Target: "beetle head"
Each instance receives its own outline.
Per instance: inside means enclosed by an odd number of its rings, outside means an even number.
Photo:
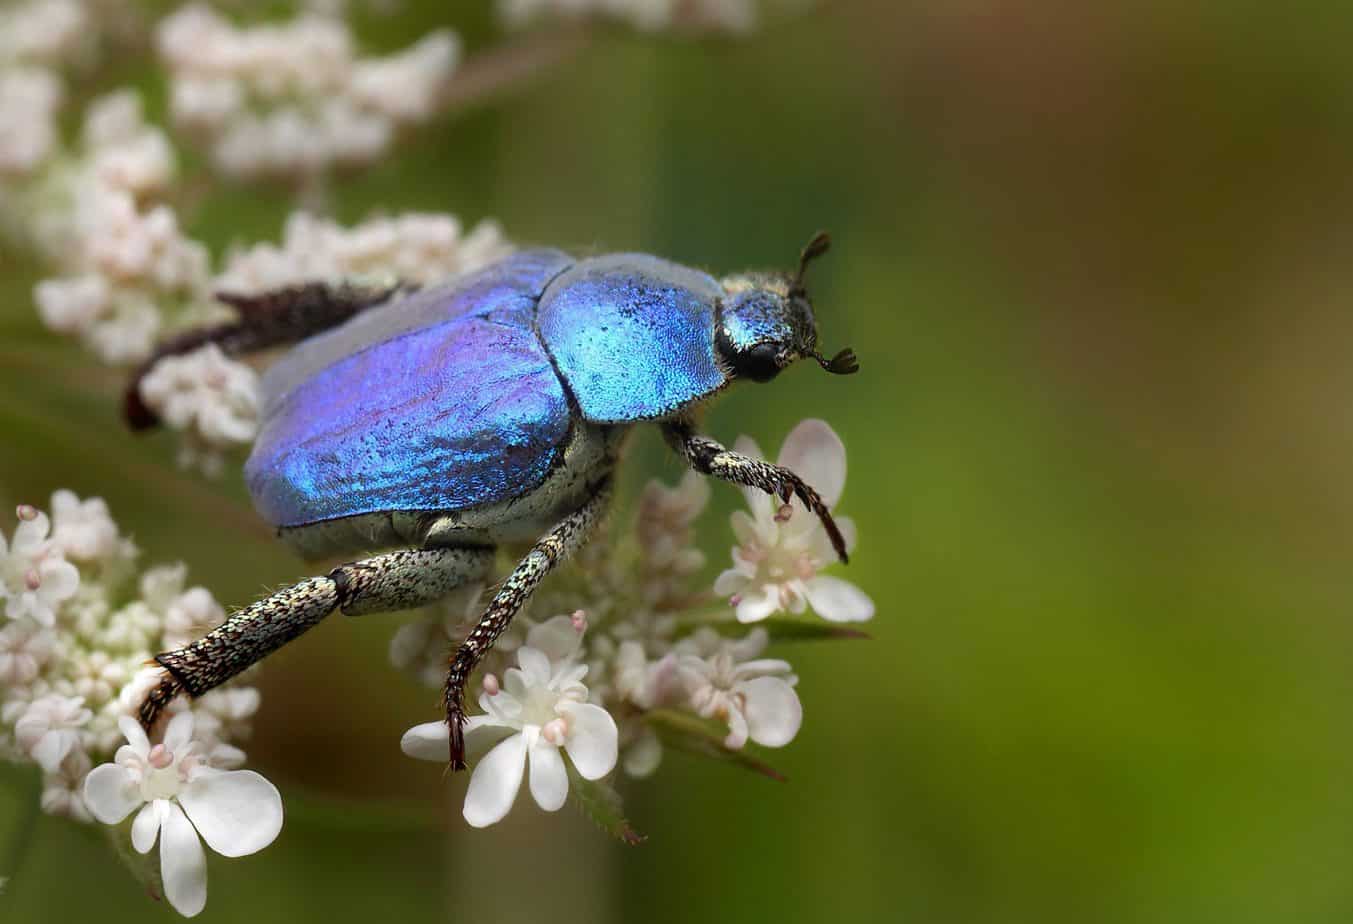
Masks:
[[[817,334],[815,316],[804,285],[804,273],[809,263],[828,249],[829,239],[825,233],[819,233],[803,248],[798,269],[794,275],[770,273],[750,273],[729,277],[722,281],[726,296],[722,303],[716,336],[717,349],[735,377],[762,382],[770,380],[798,358],[813,357],[826,371],[838,374],[849,374],[859,370],[853,351],[846,349],[829,360],[816,351]]]

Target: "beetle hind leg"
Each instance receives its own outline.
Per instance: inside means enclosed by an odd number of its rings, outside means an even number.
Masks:
[[[229,680],[321,621],[336,609],[350,615],[401,610],[437,601],[459,586],[483,577],[492,565],[494,550],[486,546],[395,551],[339,566],[325,576],[313,577],[274,593],[232,614],[221,626],[186,647],[157,655],[154,660],[163,668],[158,684],[147,693],[136,714],[143,727],[150,731],[169,704],[183,692],[195,698]]]
[[[287,343],[293,343],[342,323],[360,312],[384,302],[408,287],[402,284],[375,286],[310,282],[250,296],[221,292],[215,298],[236,309],[239,315],[238,321],[188,330],[161,343],[150,357],[133,372],[124,395],[124,418],[132,430],[150,429],[159,423],[158,417],[143,401],[140,394],[140,383],[160,359],[190,352],[212,342],[228,355],[240,355]]]
[[[609,483],[603,482],[580,508],[564,518],[535,544],[502,583],[475,626],[450,659],[444,694],[450,746],[449,759],[452,770],[466,769],[463,727],[465,721],[464,700],[465,688],[474,669],[535,591],[546,575],[579,548],[604,513],[610,496]]]

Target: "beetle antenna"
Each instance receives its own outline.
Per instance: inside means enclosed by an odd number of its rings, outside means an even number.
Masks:
[[[802,294],[806,291],[804,283],[806,271],[811,262],[824,254],[829,250],[831,242],[830,237],[826,231],[818,231],[801,251],[798,268],[790,286],[790,294]]]
[[[847,348],[842,350],[829,360],[815,351],[809,354],[821,365],[824,370],[832,374],[843,375],[853,374],[859,371],[860,366],[856,355],[852,349]]]

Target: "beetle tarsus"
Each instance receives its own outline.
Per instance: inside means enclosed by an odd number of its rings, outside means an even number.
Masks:
[[[146,695],[139,707],[137,717],[143,729],[150,734],[163,712],[177,696],[185,692],[185,688],[175,675],[166,669],[162,671],[159,681]]]
[[[462,771],[468,768],[465,757],[464,728],[463,730],[464,718],[457,709],[447,719],[449,730],[449,766],[452,771]]]
[[[787,503],[795,496],[820,520],[837,555],[843,563],[849,562],[845,540],[830,511],[817,492],[789,469],[731,451],[712,439],[697,433],[686,423],[668,423],[663,431],[671,446],[687,460],[696,471],[736,484],[756,488]]]

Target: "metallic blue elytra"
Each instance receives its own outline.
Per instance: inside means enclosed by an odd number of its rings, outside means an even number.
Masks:
[[[264,375],[262,428],[244,472],[258,511],[276,527],[300,527],[374,514],[472,511],[482,526],[553,517],[586,493],[586,482],[611,467],[623,425],[646,419],[675,421],[736,378],[766,380],[796,359],[811,355],[834,372],[845,368],[815,354],[815,323],[798,276],[748,275],[718,281],[703,272],[639,253],[576,260],[557,250],[520,252],[478,273],[368,309],[335,328],[302,341]]]
[[[538,312],[539,331],[560,372],[573,390],[584,418],[597,423],[613,423],[663,417],[724,387],[727,378],[717,362],[715,350],[715,315],[723,288],[709,275],[644,254],[620,254],[582,261],[554,281],[542,297]]]
[[[456,510],[509,498],[540,483],[554,464],[569,429],[569,409],[564,390],[532,328],[535,301],[546,282],[569,264],[557,252],[527,252],[465,279],[459,285],[431,289],[362,314],[337,329],[308,340],[272,368],[264,379],[264,423],[244,472],[257,509],[272,524],[285,527],[379,511],[406,510]]]

